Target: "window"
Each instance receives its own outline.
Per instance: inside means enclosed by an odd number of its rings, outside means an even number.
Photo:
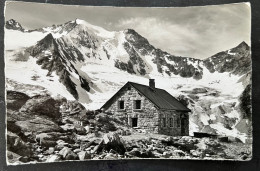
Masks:
[[[137,118],[132,118],[132,127],[137,127]]]
[[[162,123],[163,127],[166,127],[166,118],[162,118]]]
[[[181,126],[180,122],[180,118],[178,116],[177,119],[177,127],[179,128]]]
[[[122,100],[120,101],[119,101],[118,105],[119,109],[124,109],[124,101]]]
[[[128,90],[131,90],[131,87],[129,85]]]
[[[170,127],[173,127],[173,118],[170,118]]]
[[[134,103],[134,109],[141,109],[141,100],[135,100]]]

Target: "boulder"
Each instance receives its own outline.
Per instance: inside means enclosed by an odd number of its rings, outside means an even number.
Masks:
[[[120,154],[124,154],[125,150],[126,151],[125,147],[120,138],[118,134],[113,132],[106,134],[103,136],[103,143],[105,147],[105,150],[110,151],[108,150],[112,149],[116,151]]]
[[[88,125],[84,127],[86,131],[86,134],[91,132],[91,129],[89,125]]]
[[[33,152],[32,154],[32,147],[29,143],[25,143],[19,136],[13,133],[8,131],[7,134],[7,150],[11,151],[22,156],[28,156],[28,157],[32,156]]]
[[[50,135],[47,133],[39,133],[41,134],[37,134],[35,138],[36,141],[43,147],[49,147],[47,148],[51,147],[55,147],[56,143],[56,139],[55,141],[54,135],[53,137],[50,133]]]
[[[26,163],[30,161],[29,158],[30,157],[24,156],[23,156],[18,160],[24,163]]]
[[[79,160],[82,160],[91,159],[91,154],[89,152],[85,151],[80,151],[78,154]]]
[[[112,153],[108,153],[103,159],[111,160],[118,159],[118,156],[117,155]]]
[[[100,151],[101,151],[101,147],[103,146],[103,139],[99,144],[94,147],[92,151],[91,149],[91,153],[96,153]]]
[[[6,99],[7,107],[8,110],[14,110],[16,111],[20,109],[26,102],[30,97],[27,95],[23,93],[15,91],[7,91]]]
[[[7,118],[8,116],[7,121],[7,130],[13,132],[13,133],[17,133],[17,134],[21,132],[21,128],[14,123],[17,121],[9,121],[10,117],[8,115]]]
[[[109,153],[117,154],[117,152],[115,151],[116,150],[110,149]]]
[[[168,151],[164,151],[166,152],[163,152],[162,157],[166,158],[170,158],[168,157],[172,156],[172,153]]]
[[[78,153],[81,152],[81,149],[78,148],[73,150],[74,153]]]
[[[149,149],[145,150],[144,148],[143,151],[142,149],[139,157],[144,158],[154,158],[154,156],[153,152]]]
[[[41,95],[37,95],[26,101],[26,103],[21,107],[20,112],[24,112],[32,114],[43,115],[48,117],[54,120],[55,121],[60,121],[61,117],[61,113],[58,111],[60,110],[59,106],[60,104],[51,97],[47,95],[43,96]]]
[[[137,148],[133,148],[130,152],[127,152],[128,155],[133,156],[138,156],[136,157],[140,156],[141,152],[140,153],[141,149]]]
[[[194,157],[202,157],[203,156],[203,152],[199,150],[190,150],[190,154]]]
[[[42,147],[47,147],[47,148],[51,147],[55,147],[56,145],[56,141],[54,140],[47,140],[43,139],[40,144]]]
[[[198,143],[198,139],[197,138],[193,138],[188,136],[183,136],[182,138],[177,141],[174,141],[173,144],[176,148],[177,147],[181,149],[181,150],[188,151],[192,150],[197,148],[198,147],[194,145]]]
[[[55,162],[62,161],[62,159],[60,155],[54,154],[52,155],[50,155],[45,162]]]
[[[65,131],[74,131],[75,130],[75,126],[72,124],[66,123],[66,124],[59,126]]]
[[[206,93],[209,91],[205,88],[194,88],[192,91],[192,93],[197,94],[202,93]]]
[[[18,160],[22,157],[21,156],[15,153],[8,150],[7,151],[7,161],[10,163],[15,163],[20,161]]]
[[[169,146],[170,145],[172,145],[174,141],[173,137],[169,136],[169,137],[162,138],[161,141],[163,143],[164,143]]]
[[[77,160],[78,158],[78,156],[67,147],[64,147],[63,149],[59,151],[59,153],[62,157],[63,159],[68,160]]]
[[[70,145],[62,140],[59,140],[57,141],[56,142],[57,145],[55,146],[55,150],[60,150],[64,148],[64,147]]]
[[[217,140],[209,138],[205,138],[201,139],[199,143],[195,145],[198,147],[198,150],[202,151],[203,154],[216,155],[218,153],[223,152],[223,150],[220,143]]]
[[[84,127],[80,125],[75,125],[75,129],[74,127],[75,131],[75,133],[79,134],[80,135],[86,135],[86,131]]]
[[[179,157],[183,157],[187,154],[183,151],[181,150],[174,150],[172,154],[174,156]]]
[[[45,152],[48,154],[53,154],[55,150],[55,148],[53,147],[49,147],[49,149]]]
[[[37,133],[46,132],[59,132],[63,130],[54,122],[48,119],[38,116],[37,115],[34,119],[30,119],[21,121],[16,121],[15,124],[22,130],[20,131],[27,132],[39,132]]]

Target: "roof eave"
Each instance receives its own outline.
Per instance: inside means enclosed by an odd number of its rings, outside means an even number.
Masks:
[[[174,109],[160,108],[158,109],[161,110],[170,110],[174,111],[187,112],[191,112],[191,110],[190,109],[184,110]]]

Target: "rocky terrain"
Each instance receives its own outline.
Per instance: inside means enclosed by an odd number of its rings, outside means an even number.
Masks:
[[[96,111],[90,111],[85,109],[82,105],[75,101],[68,101],[64,98],[58,99],[54,99],[47,95],[36,95],[31,97],[23,93],[14,91],[7,91],[7,155],[9,164],[16,164],[42,162],[56,162],[66,160],[74,160],[105,159],[109,160],[118,159],[150,158],[207,159],[230,159],[247,160],[251,158],[251,154],[250,145],[244,144],[238,139],[226,139],[185,137],[175,137],[150,133],[143,130],[136,130],[126,126],[124,122],[110,115]]]
[[[7,105],[7,141],[8,159],[10,163],[48,162],[67,160],[138,158],[230,159],[247,160],[251,158],[252,129],[251,102],[251,55],[250,48],[244,41],[231,49],[216,54],[203,60],[187,57],[176,56],[163,51],[150,44],[148,40],[132,29],[115,32],[111,32],[82,20],[77,19],[63,24],[31,30],[26,30],[15,20],[6,21],[5,40],[5,45]],[[173,137],[162,135],[158,135],[130,128],[121,120],[100,112],[99,108],[128,81],[146,84],[148,78],[155,78],[157,87],[164,89],[176,97],[191,109],[190,118],[190,137]],[[217,134],[219,138],[193,138],[194,132]]]

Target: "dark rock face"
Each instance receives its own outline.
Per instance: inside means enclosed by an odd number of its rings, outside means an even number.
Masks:
[[[86,91],[90,91],[89,83],[85,80],[87,79],[85,79],[80,76],[79,76],[81,84],[81,87],[85,89]]]
[[[130,60],[128,62],[128,66],[132,66],[129,68],[133,68],[134,65],[138,67],[137,68],[138,73],[142,74],[140,75],[144,75],[146,74],[145,65],[144,61],[142,59],[134,49],[129,43],[124,43],[124,47],[128,54],[129,54],[130,58]]]
[[[7,158],[9,163],[16,163],[20,160],[22,156],[19,155],[15,153],[8,150],[6,151],[7,153]]]
[[[8,143],[7,149],[13,152],[22,156],[26,156],[30,157],[32,155],[31,146],[23,141],[20,137],[13,133],[8,131],[7,134],[7,145]]]
[[[6,22],[5,26],[7,29],[18,30],[23,32],[24,30],[25,29],[21,26],[22,25],[13,19],[11,19],[7,21]]]
[[[63,130],[54,122],[48,119],[43,118],[45,117],[33,116],[36,118],[25,120],[19,120],[15,122],[15,125],[18,126],[22,133],[23,132],[39,132],[37,133],[46,132],[58,132]]]
[[[37,43],[36,45],[27,49],[28,52],[33,56],[35,56],[41,53],[45,50],[49,49],[50,48],[52,50],[54,50],[55,46],[55,40],[51,33],[48,34],[48,35],[43,38],[43,39],[38,42]]]
[[[125,63],[118,60],[116,60],[115,63],[115,67],[124,71],[126,71],[131,74],[135,74],[135,72],[133,68],[133,66],[131,62]]]
[[[181,57],[172,55],[159,49],[154,48],[147,40],[133,30],[129,29],[124,31],[126,40],[129,41],[124,46],[128,53],[132,59],[139,59],[138,53],[142,55],[154,55],[153,61],[157,66],[157,71],[163,74],[165,73],[169,75],[180,75],[181,77],[188,78],[201,79],[203,75],[203,70],[202,66],[205,65],[207,69],[211,72],[219,72],[221,73],[226,72],[230,72],[231,74],[240,75],[244,74],[251,70],[251,61],[250,48],[244,41],[236,47],[227,51],[219,53],[215,55],[204,60],[202,60],[186,57]],[[131,61],[131,64],[127,63],[123,63],[117,60],[116,66],[120,69],[127,71],[132,74],[133,72],[132,68],[138,64]],[[141,68],[145,71],[143,64]]]
[[[76,45],[80,46],[84,46],[89,48],[96,49],[97,44],[99,40],[95,39],[92,34],[88,33],[85,29],[79,26],[72,23],[65,23],[62,27],[61,32],[66,31],[71,32],[66,37],[62,37],[55,39],[51,33],[41,40],[34,46],[31,47],[26,50],[29,54],[37,59],[37,64],[43,68],[49,71],[47,76],[52,76],[50,75],[54,72],[59,76],[59,80],[74,97],[78,100],[78,93],[76,89],[76,84],[72,78],[72,72],[79,77],[75,78],[80,81],[81,87],[87,91],[90,91],[89,81],[84,76],[80,75],[78,69],[74,65],[75,62],[84,62],[84,58],[82,53],[77,49]],[[70,34],[77,35],[77,38],[72,38],[73,43],[68,43],[68,38]],[[47,54],[44,52],[48,52]]]
[[[49,96],[42,96],[38,95],[40,96],[35,96],[28,100],[20,110],[22,112],[30,113],[31,114],[44,115],[49,117],[56,121],[60,119],[61,118],[61,114],[59,111],[59,105],[54,99]]]
[[[212,73],[216,71],[221,73],[226,72],[237,75],[242,75],[247,73],[251,71],[251,60],[250,47],[244,42],[242,42],[236,47],[227,51],[224,51],[216,54],[204,60],[204,64],[208,70]]]
[[[19,110],[26,102],[30,97],[27,95],[23,93],[15,91],[7,91],[7,108],[10,110]]]
[[[136,72],[133,71],[134,66],[136,66],[140,69],[138,71],[141,75],[145,75],[147,72],[145,69],[146,64],[138,54],[145,55],[154,55],[153,61],[157,66],[157,70],[161,73],[165,73],[169,75],[179,75],[182,77],[192,77],[195,79],[201,79],[203,74],[203,70],[200,65],[203,64],[203,61],[196,59],[192,58],[180,57],[175,56],[156,48],[149,44],[148,40],[143,37],[133,30],[129,29],[124,31],[125,37],[128,42],[123,45],[130,57],[129,63],[124,63],[120,61],[116,61],[115,66],[116,67],[132,74]],[[163,70],[163,67],[169,68],[167,70]]]
[[[243,115],[243,118],[246,119],[252,120],[252,104],[251,99],[252,101],[251,97],[252,98],[251,96],[252,86],[250,83],[245,89],[241,95],[239,99],[240,101],[240,109]]]
[[[52,34],[48,34],[45,38],[38,42],[37,45],[31,47],[26,50],[33,56],[37,58],[37,64],[42,66],[42,68],[47,70],[49,71],[47,75],[47,76],[51,76],[52,72],[54,72],[59,76],[59,80],[66,88],[75,98],[76,99],[78,99],[78,93],[76,89],[76,84],[72,81],[70,72],[73,72],[80,76],[79,77],[81,82],[81,86],[87,91],[91,90],[90,89],[87,80],[82,78],[78,73],[78,72],[73,65],[70,60],[71,60],[72,56],[65,51],[64,50],[60,50],[59,46],[57,42],[58,41],[53,38]],[[52,53],[50,55],[46,55],[42,52],[47,50],[48,50]],[[65,57],[64,58],[61,54],[65,55]],[[82,56],[80,59],[82,60]]]
[[[25,94],[20,92],[8,91],[7,96],[7,101],[9,105],[7,107],[7,127],[8,131],[19,134],[22,138],[26,139],[32,135],[25,135],[26,132],[40,132],[63,131],[57,124],[61,119],[61,114],[59,111],[59,102],[54,100],[49,96],[35,96],[31,98]],[[31,136],[31,141],[33,138]],[[11,104],[15,103],[15,105]]]
[[[136,31],[132,29],[128,29],[124,31],[125,37],[127,41],[137,49],[141,49],[140,50],[141,55],[148,55],[149,53],[150,52],[155,48],[149,44],[148,40],[143,37],[136,32]]]

